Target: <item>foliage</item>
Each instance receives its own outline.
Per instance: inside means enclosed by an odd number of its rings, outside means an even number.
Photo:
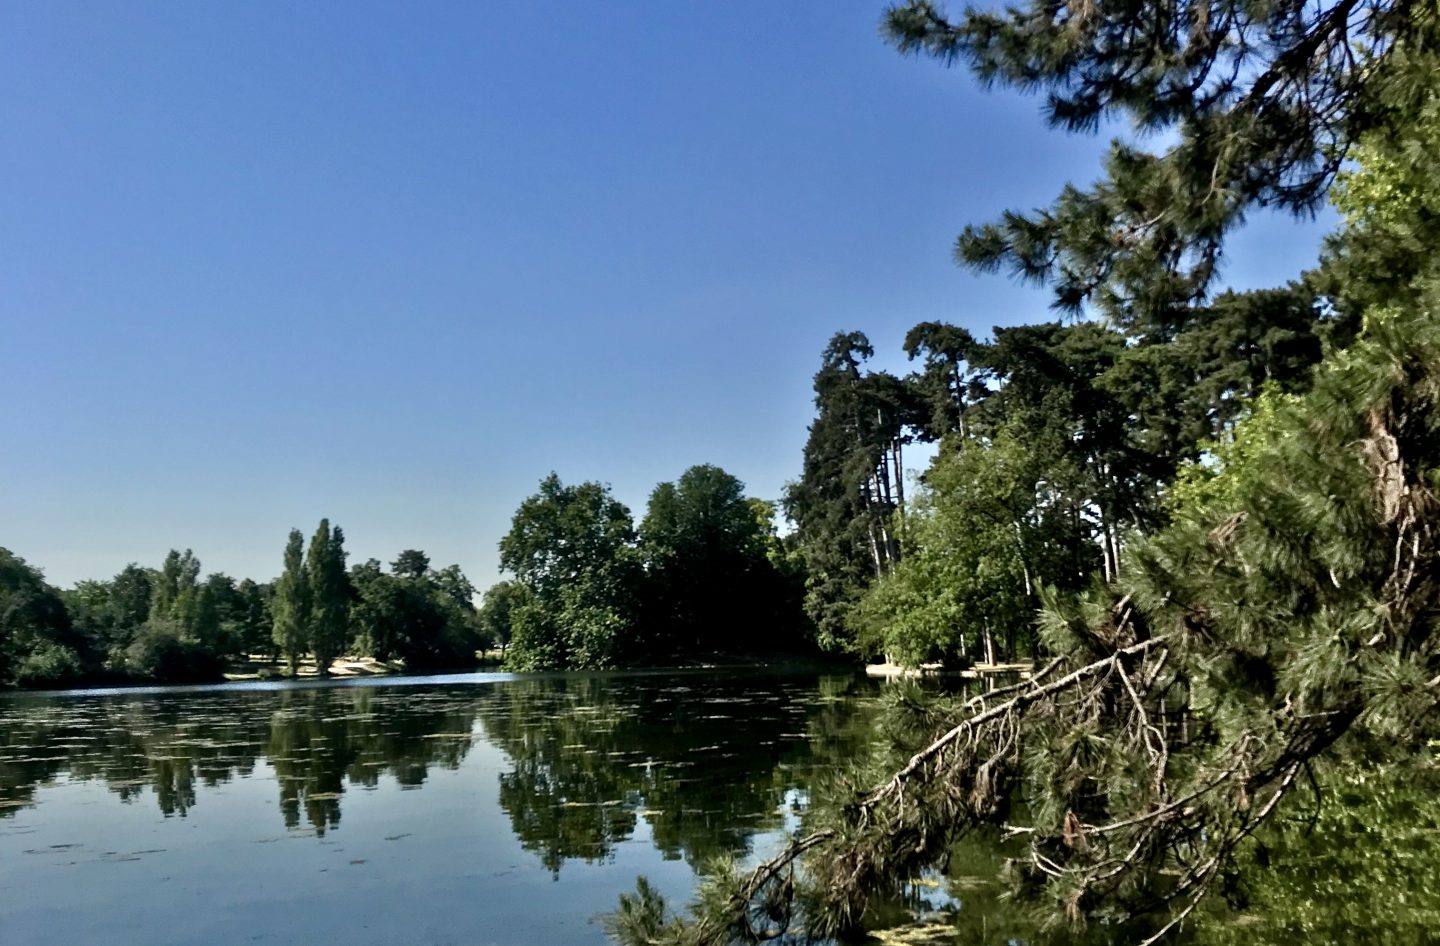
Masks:
[[[481,636],[492,646],[498,644],[503,654],[512,640],[515,614],[524,605],[527,593],[525,587],[517,582],[501,581],[492,586],[485,592],[478,616]]]
[[[50,641],[36,643],[20,660],[14,672],[14,683],[20,687],[41,688],[56,688],[79,682],[86,677],[86,669],[76,651],[70,647]]]
[[[862,372],[862,364],[875,353],[864,333],[836,333],[822,356],[822,366],[813,379],[817,414],[804,447],[802,479],[788,486],[785,498],[785,514],[795,522],[806,569],[806,610],[816,629],[821,647],[832,650],[854,649],[849,615],[870,582],[885,575],[901,559],[900,517],[904,504],[903,448],[906,424],[918,417],[919,407],[908,385],[886,372]]]
[[[1030,847],[1018,876],[1023,888],[1073,924],[1100,921],[1154,940],[1185,918],[1234,866],[1247,840],[1281,807],[1311,765],[1342,737],[1362,733],[1389,742],[1410,737],[1437,705],[1440,507],[1440,299],[1431,294],[1420,311],[1375,311],[1358,343],[1326,360],[1311,391],[1267,417],[1252,453],[1235,459],[1167,528],[1135,546],[1120,584],[1072,599],[1051,594],[1042,627],[1045,646],[1057,657],[1025,682],[921,718],[932,737],[893,776],[857,793],[772,862],[748,876],[717,877],[696,925],[676,926],[676,942],[719,943],[774,938],[746,917],[760,903],[776,917],[768,928],[828,937],[857,927],[869,905],[944,856],[954,838],[979,825],[1016,820]],[[1023,784],[1027,806],[1022,816],[1011,808],[1011,794]],[[804,873],[792,882],[787,871],[807,851]]]
[[[1360,942],[1419,943],[1430,941],[1440,923],[1440,849],[1433,841],[1440,829],[1440,775],[1429,752],[1383,767],[1346,759],[1318,775],[1324,800],[1258,836],[1258,843],[1242,854],[1224,905],[1198,918],[1195,939],[1210,946],[1347,946]]]
[[[772,527],[745,496],[742,481],[714,465],[697,465],[686,470],[676,483],[662,483],[653,490],[639,533],[639,550],[645,570],[642,597],[644,642],[636,642],[650,656],[727,651],[747,654],[777,648],[786,629],[796,627],[797,615],[785,613],[787,584],[769,558]]]
[[[376,559],[354,566],[349,577],[357,597],[352,610],[356,649],[383,661],[400,659],[407,669],[449,669],[473,666],[479,641],[476,612],[463,590],[470,586],[456,565],[438,572],[430,571],[427,557],[424,571],[416,574],[413,557],[407,566],[403,552],[386,575]]]
[[[566,487],[553,472],[517,510],[510,531],[500,543],[501,567],[516,576],[489,589],[479,615],[480,628],[505,648],[506,666],[515,670],[590,669],[658,662],[719,653],[766,654],[804,648],[794,552],[774,533],[774,505],[745,496],[743,482],[715,465],[689,467],[677,481],[656,486],[638,532],[627,508],[596,482]]]
[[[84,637],[76,633],[63,601],[57,592],[44,582],[42,574],[8,550],[0,548],[0,684],[57,685],[79,681],[91,658]]]
[[[0,555],[0,614],[8,615],[0,630],[0,685],[52,687],[104,682],[188,683],[220,679],[228,660],[262,654],[274,660],[284,655],[293,674],[308,651],[323,668],[352,643],[384,660],[399,659],[412,669],[472,667],[479,638],[479,618],[473,602],[475,589],[457,565],[431,571],[424,553],[408,549],[398,560],[405,575],[382,575],[378,561],[355,567],[355,588],[344,570],[344,533],[322,519],[307,559],[301,534],[293,529],[286,547],[285,572],[276,584],[212,573],[201,579],[201,563],[192,551],[171,551],[157,570],[130,564],[109,581],[83,581],[62,593],[48,587],[39,573],[7,553]],[[417,561],[425,562],[424,572],[413,573]],[[371,575],[385,579],[375,586]]]
[[[274,654],[274,642],[271,632],[273,621],[270,610],[274,589],[270,583],[259,583],[247,578],[241,580],[236,587],[237,606],[234,614],[235,638],[238,651],[243,654],[264,653]]]
[[[284,571],[276,583],[273,607],[273,639],[277,649],[285,659],[292,677],[297,673],[300,659],[307,648],[311,613],[311,591],[304,568],[304,538],[298,529],[291,529],[284,552]]]
[[[402,578],[418,578],[424,576],[430,569],[430,558],[422,551],[409,549],[401,552],[391,564],[392,573]]]
[[[1165,329],[1169,318],[1202,298],[1216,274],[1224,239],[1256,205],[1307,214],[1319,206],[1357,137],[1386,124],[1427,88],[1417,73],[1389,68],[1423,43],[1433,6],[1408,0],[1349,0],[1318,4],[1303,0],[1168,0],[1142,4],[1112,0],[1067,5],[1033,0],[1000,9],[970,7],[952,21],[933,0],[907,0],[888,9],[884,29],[900,50],[967,64],[980,82],[1043,92],[1050,125],[1069,131],[1093,131],[1110,119],[1127,118],[1135,130],[1168,143],[1159,154],[1119,138],[1112,143],[1100,180],[1086,190],[1068,185],[1051,207],[1029,214],[1009,212],[997,223],[967,228],[956,243],[959,260],[984,271],[1004,267],[1023,278],[1051,284],[1055,306],[1074,312],[1092,301],[1109,317],[1147,332]]]
[[[1014,659],[1023,644],[1028,649],[1033,613],[1038,603],[1027,557],[1043,541],[1028,518],[1034,507],[1035,482],[1028,475],[1031,458],[1021,444],[1007,435],[993,445],[971,440],[941,454],[927,475],[928,488],[910,515],[908,537],[912,546],[899,566],[869,589],[856,615],[863,650],[884,652],[890,660],[909,667],[933,661],[948,663],[994,661],[998,656]]]
[[[1282,416],[1286,410],[1293,411],[1299,405],[1296,396],[1283,394],[1278,387],[1268,387],[1248,405],[1248,415],[1243,423],[1222,435],[1219,440],[1205,443],[1205,456],[1181,468],[1168,491],[1167,501],[1172,510],[1179,511],[1210,506],[1217,508],[1234,508],[1241,496],[1260,487],[1256,480],[1266,479],[1271,475],[1259,462],[1271,443],[1283,434]]]
[[[541,482],[539,492],[524,501],[516,512],[510,532],[500,541],[500,567],[514,574],[530,593],[522,607],[511,615],[513,634],[507,665],[519,670],[603,668],[614,665],[634,624],[634,594],[640,573],[634,549],[635,532],[628,508],[614,499],[606,486],[592,482],[566,487],[553,472]]]
[[[1067,190],[1054,216],[966,234],[961,251],[984,265],[1009,256],[1028,276],[1057,278],[1061,305],[1077,305],[1092,294],[1133,335],[1116,348],[1097,327],[1026,327],[988,347],[960,339],[966,369],[984,365],[963,406],[953,396],[964,374],[927,389],[956,400],[956,411],[929,413],[957,426],[964,443],[1015,430],[1073,509],[1124,510],[1139,528],[1122,549],[1102,547],[1105,583],[1083,594],[1046,590],[1040,630],[1051,659],[1021,683],[948,706],[915,707],[911,724],[927,735],[889,764],[889,777],[853,777],[850,789],[820,803],[791,845],[747,874],[722,867],[701,887],[689,918],[674,916],[650,889],[623,899],[615,936],[652,943],[806,942],[858,931],[874,906],[950,855],[957,839],[996,824],[1028,845],[1013,875],[1020,899],[1040,903],[1054,922],[1154,944],[1192,915],[1212,892],[1237,898],[1236,878],[1266,850],[1252,842],[1293,799],[1343,740],[1402,756],[1428,734],[1440,696],[1440,581],[1440,297],[1431,260],[1413,241],[1428,225],[1428,172],[1383,159],[1356,171],[1348,228],[1335,238],[1320,273],[1282,292],[1231,297],[1186,314],[1175,303],[1203,289],[1226,225],[1171,232],[1177,252],[1156,254],[1156,231],[1114,239],[1126,216],[1103,201],[1122,196],[1163,227],[1207,211],[1202,200],[1182,199],[1187,148],[1282,148],[1263,191],[1238,194],[1230,224],[1256,199],[1307,199],[1336,169],[1306,163],[1317,138],[1236,141],[1214,135],[1264,99],[1227,100],[1199,85],[1167,91],[1140,72],[1133,88],[1105,93],[1133,112],[1179,106],[1187,124],[1166,161],[1125,165],[1092,195]],[[1015,67],[1008,79],[1053,84],[1052,108],[1073,111],[1116,62],[1175,69],[1170,47],[1130,42],[1122,30],[1113,46],[1073,47],[1093,30],[1149,17],[1168,27],[1177,7],[1035,6],[998,15],[973,10],[953,29],[923,2],[892,12],[891,27],[942,55],[976,55],[983,69]],[[1417,20],[1371,18],[1364,29],[1396,28],[1349,88],[1337,86],[1334,35],[1361,4],[1337,3],[1272,32],[1274,62],[1235,76],[1268,94],[1275,82],[1344,93],[1328,116],[1343,124],[1396,89],[1407,96],[1384,107],[1391,134],[1371,133],[1364,147],[1433,167],[1433,152],[1417,146],[1433,113],[1433,70],[1392,71],[1396,63],[1423,61]],[[1161,460],[1128,490],[1103,452],[1119,448]],[[1285,13],[1284,4],[1190,6],[1236,23]],[[948,598],[953,577],[904,602],[898,616]],[[1402,178],[1422,192],[1393,210],[1363,194],[1392,194]],[[1345,265],[1393,252],[1404,265],[1366,274]],[[1191,461],[1168,496],[1166,466]],[[1363,334],[1351,343],[1356,306],[1368,304]],[[1198,432],[1210,440],[1185,453],[1184,439]],[[1372,4],[1365,12],[1408,11],[1405,5]],[[1252,412],[1242,400],[1269,384]],[[1327,354],[1313,378],[1306,369],[1320,351]],[[1288,197],[1277,189],[1310,181]]]
[[[184,630],[176,621],[152,620],[143,626],[125,650],[125,666],[131,677],[141,680],[168,683],[196,683],[211,682],[221,679],[223,667],[222,661],[212,650],[187,636]]]
[[[1440,150],[1440,95],[1436,94],[1433,78],[1440,65],[1440,54],[1432,41],[1427,47],[1412,43],[1392,53],[1393,81],[1400,82],[1412,76],[1423,85],[1416,96],[1394,102],[1392,119],[1385,132],[1364,136],[1352,154],[1356,161],[1339,175],[1333,199],[1348,224],[1328,240],[1323,265],[1311,279],[1340,313],[1357,314],[1377,304],[1413,304],[1417,299],[1426,276],[1433,276],[1432,251],[1440,240],[1440,164],[1434,157]]]
[[[311,541],[305,562],[305,579],[308,585],[309,623],[307,638],[320,675],[328,675],[329,668],[348,640],[351,589],[346,575],[343,531],[337,526],[332,529],[327,519],[322,519]]]
[[[71,686],[101,682],[192,682],[219,679],[222,657],[238,646],[237,612],[244,600],[232,579],[216,573],[199,582],[200,562],[192,552],[171,551],[160,569],[148,570],[130,563],[110,581],[83,581],[63,593],[46,588],[36,572],[21,598],[29,600],[29,607],[15,611],[12,620],[33,626],[20,650],[11,684],[29,687]],[[34,633],[34,619],[43,614],[50,628],[46,634]],[[267,636],[269,620],[262,616]]]

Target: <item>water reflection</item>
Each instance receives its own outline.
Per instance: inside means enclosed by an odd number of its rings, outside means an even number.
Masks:
[[[499,798],[522,845],[538,854],[547,868],[557,872],[567,859],[602,860],[636,831],[637,819],[645,821],[653,844],[667,859],[683,858],[694,867],[720,854],[746,854],[755,834],[781,828],[786,795],[806,786],[797,774],[811,769],[816,745],[843,752],[836,716],[852,717],[864,705],[844,698],[857,684],[848,677],[822,683],[772,680],[764,687],[745,688],[712,679],[692,678],[660,685],[589,678],[524,681],[500,689],[479,707],[484,734],[514,760],[513,770],[501,776]]]
[[[100,783],[121,802],[146,805],[147,795],[166,817],[184,817],[218,787],[238,779],[274,779],[284,827],[322,837],[340,827],[346,791],[377,789],[386,777],[400,790],[420,788],[434,769],[457,770],[480,741],[501,749],[507,767],[498,774],[498,801],[522,847],[556,875],[567,861],[604,862],[642,827],[662,856],[696,865],[718,854],[746,854],[756,834],[781,828],[786,800],[807,787],[805,774],[828,758],[842,758],[866,730],[853,722],[869,703],[851,698],[861,680],[768,677],[727,680],[696,677],[555,677],[479,685],[450,684],[424,687],[348,687],[53,698],[23,697],[0,701],[0,819],[36,804],[40,788],[78,783]]]

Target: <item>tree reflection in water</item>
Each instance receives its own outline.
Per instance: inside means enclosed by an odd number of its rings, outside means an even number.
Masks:
[[[404,788],[420,788],[432,767],[459,770],[477,739],[503,750],[510,768],[499,775],[498,797],[519,842],[555,874],[567,860],[603,861],[642,828],[666,858],[682,858],[696,866],[719,854],[746,854],[756,834],[781,828],[786,800],[802,797],[815,771],[843,758],[865,729],[853,723],[870,702],[851,698],[859,680],[750,675],[728,678],[694,674],[683,676],[606,676],[533,678],[482,684],[340,687],[65,697],[26,696],[0,702],[0,818],[35,803],[37,789],[60,779],[102,783],[124,803],[141,802],[148,791],[164,816],[183,817],[205,798],[201,789],[274,773],[285,828],[324,834],[339,827],[346,789],[375,787],[386,775]]]
[[[480,720],[486,736],[512,758],[513,770],[501,776],[500,800],[521,843],[556,873],[567,859],[604,860],[645,821],[654,846],[668,858],[682,858],[695,867],[717,855],[745,855],[755,834],[781,828],[786,794],[806,790],[817,761],[814,745],[843,754],[841,721],[865,710],[866,702],[843,698],[857,682],[848,677],[819,681],[778,678],[730,680],[698,676],[670,679],[578,677],[516,681],[481,703]]]

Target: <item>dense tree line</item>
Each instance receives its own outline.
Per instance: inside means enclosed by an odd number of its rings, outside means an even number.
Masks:
[[[552,473],[517,510],[509,533],[500,542],[501,567],[516,577],[487,591],[482,612],[483,627],[509,646],[506,664],[515,669],[592,669],[626,665],[665,663],[720,654],[748,656],[798,650],[808,647],[800,601],[799,568],[790,546],[776,534],[774,505],[745,496],[743,483],[714,465],[698,465],[654,489],[638,529],[628,508],[597,482],[568,486]]]
[[[202,576],[202,564],[191,550],[171,551],[156,569],[129,564],[109,581],[86,580],[63,592],[46,583],[41,572],[7,550],[0,549],[0,686],[56,687],[98,683],[211,681],[220,679],[226,667],[247,662],[282,662],[292,675],[307,661],[323,676],[342,653],[400,662],[408,670],[474,666],[478,651],[494,641],[475,604],[475,590],[456,565],[433,571],[423,551],[404,550],[387,573],[374,559],[346,570],[343,530],[322,519],[307,549],[301,532],[293,529],[284,551],[282,575],[273,582],[239,581],[220,572]]]
[[[836,334],[815,378],[817,413],[805,448],[804,473],[786,495],[807,569],[807,607],[825,646],[912,664],[933,660],[992,660],[1033,653],[1032,615],[1046,586],[1073,592],[1092,580],[1117,581],[1128,537],[1156,529],[1167,520],[1167,490],[1182,467],[1199,459],[1207,445],[1230,430],[1264,388],[1286,393],[1303,391],[1322,352],[1353,336],[1353,327],[1315,292],[1298,283],[1281,290],[1223,294],[1162,337],[1130,333],[1101,321],[1053,322],[996,329],[990,340],[979,340],[963,327],[933,322],[918,324],[905,336],[904,351],[920,368],[904,376],[862,369],[873,348],[860,332]],[[896,471],[902,445],[915,440],[939,444],[918,496],[906,507]]]
[[[424,552],[405,549],[387,568],[374,558],[347,568],[343,529],[322,519],[308,543],[298,529],[289,533],[279,578],[264,584],[216,573],[201,578],[201,563],[190,550],[170,553],[158,569],[129,565],[110,581],[85,581],[63,592],[49,586],[38,571],[7,551],[0,555],[0,684],[40,687],[131,681],[185,682],[218,679],[228,664],[256,659],[282,664],[292,676],[311,666],[322,676],[341,654],[363,655],[414,670],[472,666],[479,651],[496,645],[513,669],[590,669],[644,663],[659,664],[717,655],[743,656],[808,650],[812,643],[802,608],[803,565],[793,543],[776,534],[776,505],[746,496],[742,482],[716,466],[702,465],[656,487],[641,523],[599,483],[566,486],[552,473],[522,505],[500,547],[502,567],[515,576],[488,589],[477,608],[477,591],[456,565],[434,570]]]

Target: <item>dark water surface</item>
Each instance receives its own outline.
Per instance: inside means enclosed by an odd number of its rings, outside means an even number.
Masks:
[[[813,780],[857,750],[875,690],[862,679],[753,675],[611,675],[519,678],[481,675],[319,686],[269,684],[0,698],[0,941],[4,946],[168,944],[598,944],[606,940],[596,920],[641,873],[675,900],[685,901],[697,866],[712,856],[773,850]]]

